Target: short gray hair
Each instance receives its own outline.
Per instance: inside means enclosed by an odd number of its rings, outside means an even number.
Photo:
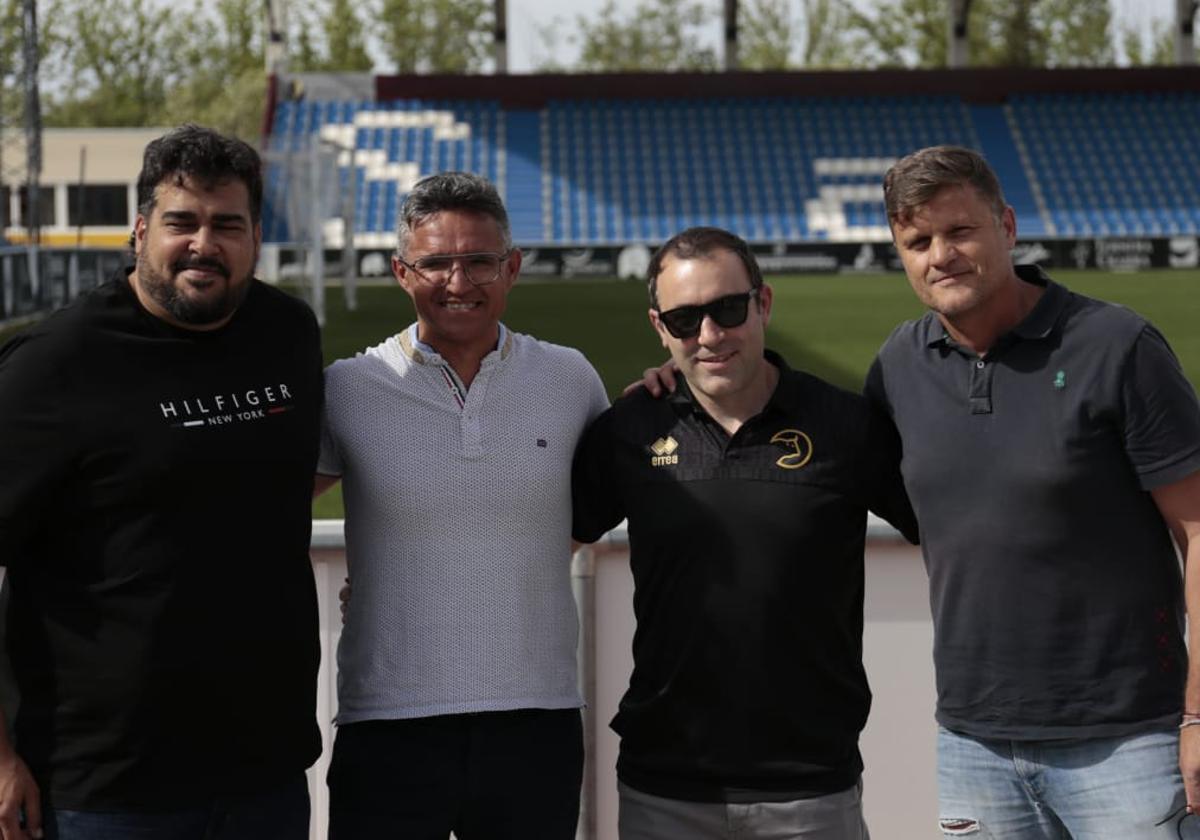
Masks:
[[[920,149],[899,160],[885,173],[883,185],[886,213],[890,224],[908,221],[916,210],[930,201],[944,188],[966,184],[972,186],[989,205],[997,218],[1003,215],[1006,204],[1001,187],[995,173],[981,154],[965,147],[943,145]]]
[[[438,213],[449,210],[462,210],[486,215],[497,221],[506,251],[512,248],[511,231],[507,212],[495,186],[485,178],[473,173],[450,171],[427,176],[418,181],[405,199],[400,210],[397,229],[398,241],[396,255],[403,259],[410,235],[420,224]]]

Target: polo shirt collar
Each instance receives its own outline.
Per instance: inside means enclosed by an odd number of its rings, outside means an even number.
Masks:
[[[418,364],[439,364],[442,358],[433,347],[419,340],[417,322],[413,322],[410,327],[398,334],[397,338],[401,348],[405,355]],[[501,360],[506,359],[512,350],[512,337],[504,324],[500,322],[497,346],[499,350]],[[496,351],[495,347],[489,354]]]
[[[1039,339],[1048,337],[1056,324],[1067,302],[1068,295],[1065,288],[1051,280],[1038,265],[1022,265],[1016,267],[1018,275],[1025,281],[1044,286],[1046,290],[1033,309],[1011,332],[1023,339]]]
[[[771,349],[764,349],[764,358],[778,369],[779,375],[776,385],[767,403],[760,414],[765,414],[777,406],[789,404],[794,398],[797,386],[791,374],[791,370],[781,355]],[[680,415],[686,412],[707,416],[707,413],[697,401],[688,384],[686,378],[677,372],[676,379],[677,386],[675,391],[666,398]]]
[[[1064,287],[1050,279],[1038,265],[1015,265],[1014,269],[1021,280],[1047,289],[1027,316],[1012,329],[1009,334],[1024,340],[1043,339],[1050,335],[1068,301],[1068,292]],[[936,314],[931,312],[924,317],[924,343],[931,349],[955,344]]]

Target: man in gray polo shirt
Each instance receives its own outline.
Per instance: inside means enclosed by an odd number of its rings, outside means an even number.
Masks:
[[[1011,264],[1017,222],[990,167],[975,151],[936,146],[903,158],[886,174],[883,191],[894,240],[914,292],[931,312],[897,328],[881,349],[868,377],[866,393],[893,417],[902,437],[904,479],[919,519],[931,590],[938,692],[939,824],[945,835],[999,838],[1175,838],[1200,829],[1183,810],[1200,806],[1200,725],[1200,665],[1189,668],[1184,639],[1185,600],[1195,645],[1200,617],[1200,474],[1200,407],[1175,357],[1157,329],[1127,309],[1070,292],[1034,267]],[[1189,577],[1186,600],[1172,535],[1182,551]]]
[[[570,587],[571,457],[584,427],[608,405],[599,376],[579,352],[510,331],[500,322],[522,258],[512,245],[507,214],[495,188],[477,175],[450,172],[427,177],[414,186],[401,210],[393,273],[414,304],[417,321],[356,357],[336,362],[326,371],[326,401],[317,487],[344,481],[347,555],[353,589],[338,650],[338,731],[329,772],[331,837],[339,839],[394,837],[433,838],[575,838],[583,755],[575,656],[578,625]]]

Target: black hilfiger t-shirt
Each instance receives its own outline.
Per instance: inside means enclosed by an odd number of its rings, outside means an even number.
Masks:
[[[315,716],[315,681],[319,656],[315,588],[307,552],[322,389],[319,336],[314,317],[303,303],[256,281],[230,323],[211,333],[175,329],[143,311],[122,275],[0,348],[0,562],[8,568],[12,589],[6,638],[22,699],[15,723],[16,747],[36,775],[44,798],[61,809],[163,809],[275,781],[280,773],[301,772],[321,751]]]
[[[852,786],[863,768],[856,742],[869,708],[870,694],[861,661],[865,526],[867,509],[879,513],[915,540],[917,529],[900,481],[895,430],[860,397],[791,369],[770,351],[767,358],[780,368],[780,380],[766,408],[731,437],[697,405],[684,382],[673,397],[655,401],[644,390],[617,401],[586,433],[576,454],[574,537],[589,543],[627,517],[635,588],[634,672],[612,727],[622,736],[618,772],[623,782],[651,794],[700,801],[784,800],[838,791]]]

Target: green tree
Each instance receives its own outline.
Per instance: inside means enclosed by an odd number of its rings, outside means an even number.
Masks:
[[[366,72],[372,70],[374,63],[367,50],[363,24],[351,0],[330,0],[322,10],[314,7],[292,9],[297,20],[289,64],[296,71]],[[319,45],[312,37],[312,32],[318,32],[323,37]]]
[[[491,56],[492,8],[489,0],[382,0],[378,14],[379,34],[387,57],[393,62],[398,73],[472,73],[481,71]]]
[[[189,39],[182,50],[183,71],[178,74],[160,111],[160,122],[171,124],[192,121],[211,126],[251,141],[257,140],[260,134],[266,93],[265,62],[265,26],[260,3],[255,0],[197,0],[188,22],[189,31],[205,31],[204,39]]]
[[[607,0],[596,18],[576,15],[574,32],[561,38],[558,20],[539,29],[539,39],[554,51],[560,41],[577,51],[577,58],[567,67],[578,72],[673,71],[712,71],[719,65],[714,48],[699,44],[701,28],[709,21],[709,10],[697,0],[644,0],[627,15],[621,15],[613,0]]]
[[[1115,56],[1112,26],[1112,13],[1109,0],[1013,0],[1008,3],[991,0],[972,10],[970,46],[973,64],[980,66],[1066,67],[1075,66],[1102,66],[1112,64]]]
[[[1110,0],[973,0],[968,27],[969,48],[972,66],[1096,66],[1112,64],[1114,56]],[[945,0],[885,0],[868,11],[839,0],[845,7],[853,38],[866,66],[943,67],[947,61],[947,9]]]
[[[784,70],[798,65],[807,68],[836,68],[853,66],[857,58],[846,35],[848,18],[847,6],[840,0],[802,0],[797,17],[791,0],[745,0],[739,11],[739,67],[749,70]]]
[[[855,65],[857,58],[846,35],[849,16],[847,8],[840,0],[803,0],[805,27],[804,46],[802,52],[802,65],[808,68],[843,68]]]
[[[1039,65],[1053,67],[1086,66],[1111,66],[1115,59],[1113,23],[1110,0],[1041,0],[1033,9],[1034,26],[1042,31],[1046,45]]]
[[[155,124],[166,101],[169,86],[180,74],[182,53],[185,41],[177,12],[146,0],[90,0],[86,2],[57,1],[41,19],[51,24],[41,32],[49,52],[47,66],[51,76],[56,65],[61,73],[60,94],[43,95],[44,119],[50,125],[92,126],[134,126]]]
[[[739,9],[739,30],[738,63],[740,69],[753,70],[785,70],[792,64],[791,58],[792,50],[799,37],[797,22],[792,15],[789,0],[745,0]]]
[[[875,5],[872,11],[854,6],[844,0],[840,0],[847,25],[853,52],[859,56],[859,66],[884,67],[943,67],[947,60],[946,34],[947,30],[946,0],[886,0]],[[981,3],[976,1],[973,13],[974,18]]]
[[[1133,66],[1150,65],[1166,65],[1174,63],[1174,42],[1170,23],[1160,19],[1153,19],[1149,31],[1145,36],[1137,29],[1127,25],[1123,26],[1120,34],[1124,55],[1129,64]]]
[[[19,76],[22,60],[23,38],[22,10],[19,0],[0,0],[0,128],[20,125],[22,94]]]
[[[349,0],[332,0],[323,22],[327,45],[327,66],[329,70],[366,72],[371,70],[374,64],[366,49],[366,45],[362,22],[355,11],[356,5]]]

